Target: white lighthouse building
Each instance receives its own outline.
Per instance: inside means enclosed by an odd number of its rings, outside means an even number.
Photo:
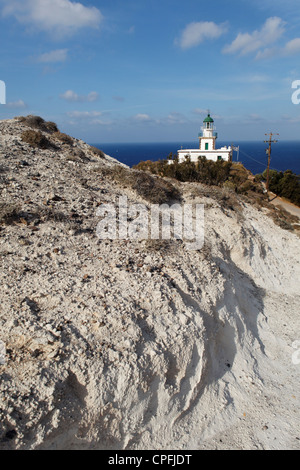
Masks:
[[[214,129],[214,121],[210,115],[210,112],[204,120],[202,130],[198,135],[199,139],[199,149],[184,149],[178,150],[178,160],[181,164],[188,156],[192,162],[197,162],[199,157],[204,156],[207,160],[218,161],[232,161],[233,148],[229,146],[230,147],[221,147],[220,149],[216,149],[216,140],[218,136]]]

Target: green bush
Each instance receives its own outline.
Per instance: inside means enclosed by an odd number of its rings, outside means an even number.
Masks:
[[[185,161],[179,164],[178,159],[174,158],[172,164],[168,164],[168,160],[160,160],[155,162],[149,161],[141,162],[133,168],[145,171],[164,177],[174,178],[182,182],[197,182],[208,185],[224,186],[225,185],[238,192],[240,187],[240,192],[256,189],[255,184],[248,184],[249,173],[242,165],[224,161],[219,161],[215,162],[208,160],[204,156],[198,158],[198,163],[193,163],[188,156]]]
[[[277,195],[285,198],[297,205],[300,206],[300,177],[294,173],[290,170],[286,170],[285,172],[279,172],[275,170],[269,170],[269,190],[273,192]],[[256,177],[266,181],[267,177],[267,169],[261,174],[256,176]]]

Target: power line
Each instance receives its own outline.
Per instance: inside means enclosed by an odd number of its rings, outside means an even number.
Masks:
[[[261,165],[265,166],[265,164],[255,159],[249,155],[245,152],[241,150],[239,151],[246,156],[248,158],[256,162],[257,163],[261,164]]]
[[[239,151],[246,156],[248,158],[261,165],[265,167],[265,163],[263,163],[255,159],[248,154],[242,150]],[[283,170],[276,169],[278,168],[271,167],[269,168],[275,170],[279,172]]]
[[[267,150],[266,148],[266,152],[268,156],[267,172],[267,176],[266,187],[267,193],[269,190],[269,175],[271,156],[271,147],[272,143],[275,143],[279,141],[274,139],[273,138],[274,135],[280,135],[278,134],[268,133],[270,134],[264,134],[269,136],[269,140],[265,140],[264,142],[269,144],[269,146]]]

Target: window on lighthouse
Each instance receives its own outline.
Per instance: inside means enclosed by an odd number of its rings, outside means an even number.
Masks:
[[[205,150],[208,150],[209,148],[209,143],[205,143]]]

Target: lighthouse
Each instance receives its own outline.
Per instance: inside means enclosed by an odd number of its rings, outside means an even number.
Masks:
[[[199,157],[204,157],[208,160],[217,161],[232,161],[233,148],[229,146],[225,146],[218,149],[216,147],[216,142],[218,135],[214,127],[214,120],[211,116],[209,111],[207,115],[204,119],[201,133],[200,131],[198,135],[199,141],[199,149],[182,149],[177,151],[179,164],[183,162],[188,158],[193,162],[197,162]]]
[[[203,124],[202,130],[203,131],[198,134],[199,140],[199,149],[205,151],[210,151],[215,150],[215,142],[217,138],[217,134],[214,130],[214,121],[210,115],[210,113],[208,113],[207,117],[204,119]]]

